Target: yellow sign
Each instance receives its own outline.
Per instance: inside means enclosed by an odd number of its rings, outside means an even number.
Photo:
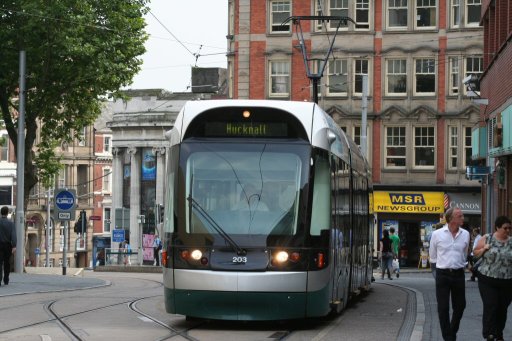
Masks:
[[[374,191],[374,208],[375,212],[404,213],[409,213],[414,214],[418,213],[435,214],[439,214],[444,212],[444,192],[413,192],[391,191],[387,192],[381,191]]]

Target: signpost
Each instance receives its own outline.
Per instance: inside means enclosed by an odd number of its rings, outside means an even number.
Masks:
[[[116,242],[120,243],[124,241],[125,239],[125,230],[123,229],[114,229],[112,232],[112,242]]]
[[[66,276],[67,258],[67,231],[70,220],[75,220],[76,198],[76,190],[62,188],[55,191],[55,205],[56,211],[55,215],[58,220],[64,221],[63,255],[62,268],[62,274]]]

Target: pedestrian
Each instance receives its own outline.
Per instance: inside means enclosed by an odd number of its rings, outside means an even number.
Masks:
[[[160,266],[160,250],[162,249],[162,245],[161,240],[158,235],[155,235],[155,238],[153,242],[154,256],[155,265],[158,266]]]
[[[470,242],[470,253],[468,257],[469,266],[471,273],[472,273],[470,278],[469,281],[475,281],[476,279],[476,272],[474,268],[475,262],[474,248],[475,248],[478,242],[481,237],[480,232],[480,227],[476,227],[472,229],[472,230]]]
[[[495,221],[495,232],[484,236],[480,239],[473,251],[475,255],[481,259],[478,269],[478,285],[483,305],[482,328],[482,334],[485,340],[503,340],[503,331],[506,324],[508,307],[512,300],[512,243],[510,237],[511,225],[511,220],[505,216],[498,216]]]
[[[385,273],[387,269],[388,279],[392,280],[391,274],[392,270],[393,253],[392,248],[392,244],[391,240],[389,236],[389,232],[386,228],[383,232],[383,237],[380,241],[381,263],[381,279],[385,279],[384,278]]]
[[[438,314],[442,336],[445,341],[449,341],[456,340],[456,336],[464,310],[466,306],[465,289],[465,275],[464,270],[466,263],[470,239],[469,232],[461,227],[464,221],[464,216],[460,208],[451,208],[446,211],[446,224],[432,233],[429,251],[431,262],[435,263],[435,275],[436,295],[438,310]],[[452,316],[450,322],[450,295],[452,304]]]
[[[396,277],[399,278],[400,273],[399,260],[399,256],[400,240],[399,236],[395,233],[395,229],[396,228],[392,227],[389,230],[390,234],[389,238],[391,239],[392,244],[392,248],[394,256],[394,260],[396,260],[397,266],[395,270],[394,270],[396,273]]]
[[[8,207],[4,206],[0,210],[0,277],[0,287],[2,280],[2,274],[3,276],[3,282],[5,285],[9,285],[10,267],[10,261],[11,255],[15,253],[17,242],[17,238],[14,223],[7,218],[9,211]]]

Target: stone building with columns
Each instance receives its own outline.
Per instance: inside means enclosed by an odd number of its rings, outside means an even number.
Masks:
[[[164,205],[165,160],[167,141],[164,134],[173,127],[177,115],[186,102],[192,100],[212,99],[218,95],[211,93],[170,93],[160,89],[148,89],[144,90],[128,90],[124,92],[129,100],[119,100],[109,103],[108,109],[112,114],[112,119],[105,125],[111,130],[112,138],[112,201],[110,225],[112,236],[114,230],[123,229],[125,237],[129,242],[134,254],[131,258],[131,264],[152,264],[151,259],[152,251],[148,246],[144,247],[143,236],[160,234],[157,213],[157,205]],[[112,238],[111,243],[111,248],[118,248],[120,243]]]

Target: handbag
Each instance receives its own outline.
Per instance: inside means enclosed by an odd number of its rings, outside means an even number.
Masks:
[[[479,267],[483,261],[484,258],[482,254],[475,262],[472,268],[472,271],[477,274],[479,274],[479,270],[478,272]],[[488,244],[491,242],[492,238],[492,234],[491,234],[489,235],[488,235],[486,239],[487,239],[486,242]]]

